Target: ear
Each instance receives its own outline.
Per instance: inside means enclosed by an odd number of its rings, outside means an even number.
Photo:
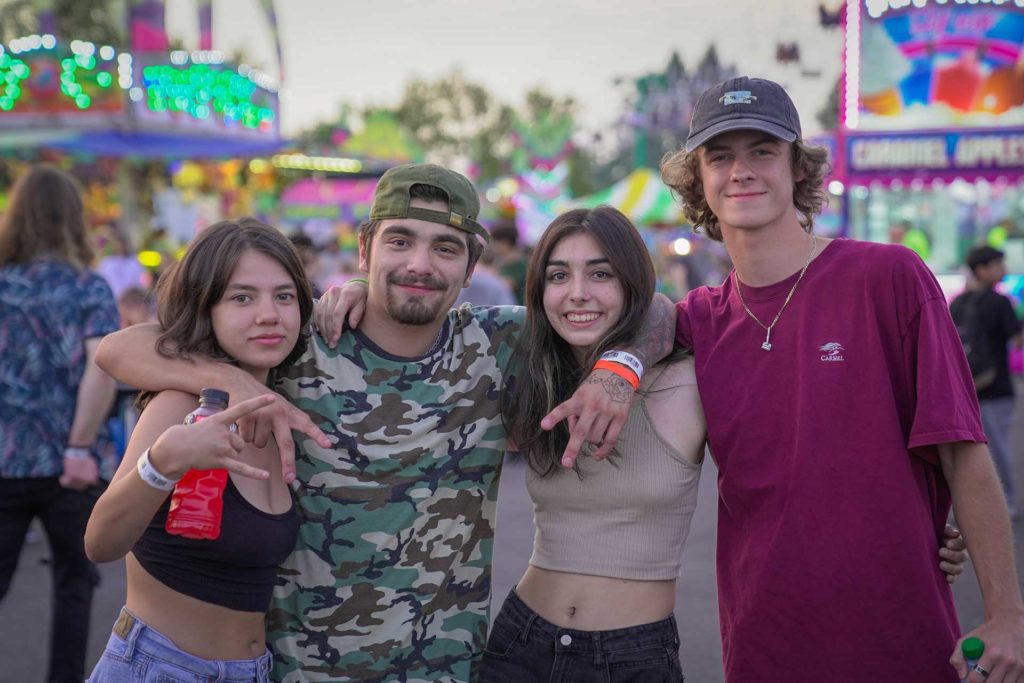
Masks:
[[[464,288],[470,285],[473,274],[475,270],[476,265],[474,262],[473,266],[468,268],[462,287]]]
[[[367,274],[369,270],[367,253],[365,239],[361,234],[358,238],[359,263],[358,264],[359,270]]]

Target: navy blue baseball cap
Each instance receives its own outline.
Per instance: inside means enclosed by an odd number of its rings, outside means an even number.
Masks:
[[[745,77],[737,77],[718,84],[703,93],[695,105],[685,146],[685,152],[692,152],[717,135],[734,130],[754,130],[767,133],[787,142],[793,142],[801,137],[801,128],[798,113],[792,100],[781,85],[769,80]]]

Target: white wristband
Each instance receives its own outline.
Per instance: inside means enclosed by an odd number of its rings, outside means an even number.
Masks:
[[[88,448],[68,446],[64,451],[64,457],[71,459],[85,459],[91,457],[91,454]]]
[[[636,374],[638,379],[642,377],[644,370],[643,365],[639,359],[633,355],[623,351],[612,350],[604,352],[601,356],[600,360],[615,362],[623,365],[629,368]]]
[[[157,471],[150,462],[150,450],[148,447],[140,456],[137,463],[137,468],[140,478],[146,483],[152,487],[162,491],[172,491],[180,479],[169,479]]]

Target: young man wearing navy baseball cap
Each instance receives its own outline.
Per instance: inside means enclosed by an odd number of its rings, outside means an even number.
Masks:
[[[696,103],[685,149],[663,162],[663,178],[679,193],[688,219],[726,247],[736,267],[721,287],[696,289],[678,306],[677,341],[693,348],[710,445],[719,469],[718,576],[724,662],[727,681],[849,682],[873,679],[912,682],[1015,680],[1024,675],[1024,613],[1013,558],[1010,522],[979,418],[977,400],[963,351],[935,277],[915,254],[904,247],[814,236],[812,223],[824,200],[822,181],[828,169],[827,152],[804,143],[795,105],[780,84],[741,76],[711,87]],[[951,593],[932,556],[952,504],[977,570],[988,620],[970,633],[986,641],[986,653],[970,672],[957,648],[960,633]]]

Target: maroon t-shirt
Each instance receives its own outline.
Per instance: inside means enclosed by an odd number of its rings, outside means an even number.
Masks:
[[[948,661],[959,633],[951,592],[938,565],[937,551],[950,504],[949,490],[938,462],[936,443],[985,440],[969,370],[942,293],[932,274],[914,253],[902,247],[836,239],[812,263],[772,332],[771,351],[761,349],[766,331],[746,315],[737,296],[735,272],[720,287],[695,289],[679,307],[677,340],[694,348],[699,391],[706,414],[709,444],[719,472],[718,581],[726,679],[733,683],[892,680],[926,683],[958,680]],[[766,325],[774,318],[797,278],[797,274],[771,286],[742,288],[746,304]]]

